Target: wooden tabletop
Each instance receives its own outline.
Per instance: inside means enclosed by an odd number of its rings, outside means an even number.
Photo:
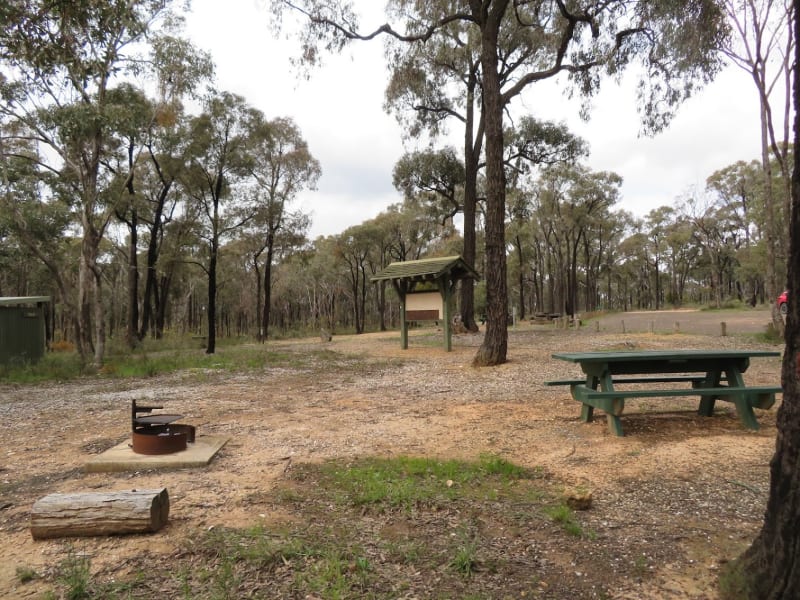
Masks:
[[[618,362],[651,361],[685,361],[695,359],[735,359],[757,357],[773,357],[782,355],[779,351],[759,350],[670,350],[636,351],[581,352],[573,353],[552,353],[553,358],[575,363],[601,362],[605,363]]]

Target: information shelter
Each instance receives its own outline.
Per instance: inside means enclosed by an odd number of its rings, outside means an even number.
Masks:
[[[452,298],[455,287],[458,281],[469,278],[477,280],[480,276],[459,256],[444,257],[398,262],[393,262],[371,279],[372,283],[390,280],[400,299],[401,348],[408,349],[408,322],[427,320],[441,321],[443,325],[445,350],[452,351]],[[433,291],[428,290],[433,286]]]

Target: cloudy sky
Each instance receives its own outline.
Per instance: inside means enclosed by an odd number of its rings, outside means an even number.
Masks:
[[[387,79],[381,41],[353,44],[340,56],[331,56],[307,80],[300,78],[290,63],[297,47],[295,40],[272,40],[265,3],[258,0],[227,0],[224,5],[217,0],[193,0],[191,13],[187,15],[187,34],[199,47],[211,53],[216,64],[218,87],[241,95],[269,118],[288,115],[296,121],[314,156],[320,161],[323,173],[317,190],[301,194],[298,207],[312,214],[311,237],[336,234],[373,216],[402,199],[391,182],[393,165],[405,151],[396,118],[383,112],[383,94]],[[640,216],[659,206],[672,204],[693,188],[702,188],[707,175],[740,159],[751,160],[759,156],[758,110],[755,88],[745,72],[731,67],[682,107],[670,128],[655,138],[640,138],[632,81],[618,85],[608,80],[595,100],[589,123],[579,120],[577,103],[566,100],[556,85],[535,85],[515,107],[516,111],[526,111],[537,117],[562,121],[589,142],[591,154],[586,163],[593,169],[614,171],[623,177],[621,207]],[[382,1],[362,0],[372,14],[364,22],[365,27],[380,24]]]

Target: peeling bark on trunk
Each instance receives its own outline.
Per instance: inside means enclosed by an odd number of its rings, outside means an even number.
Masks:
[[[506,363],[508,338],[507,327],[508,308],[506,303],[507,298],[505,226],[505,175],[503,159],[503,109],[498,69],[498,31],[508,2],[495,2],[484,15],[486,22],[482,24],[482,41],[481,60],[484,77],[483,98],[486,138],[486,174],[487,196],[486,223],[486,258],[487,326],[483,342],[473,362],[477,366],[490,366]]]

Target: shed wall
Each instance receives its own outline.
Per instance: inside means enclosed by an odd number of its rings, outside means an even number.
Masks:
[[[44,305],[37,306],[0,306],[0,364],[35,362],[43,357],[45,350],[45,324]]]

